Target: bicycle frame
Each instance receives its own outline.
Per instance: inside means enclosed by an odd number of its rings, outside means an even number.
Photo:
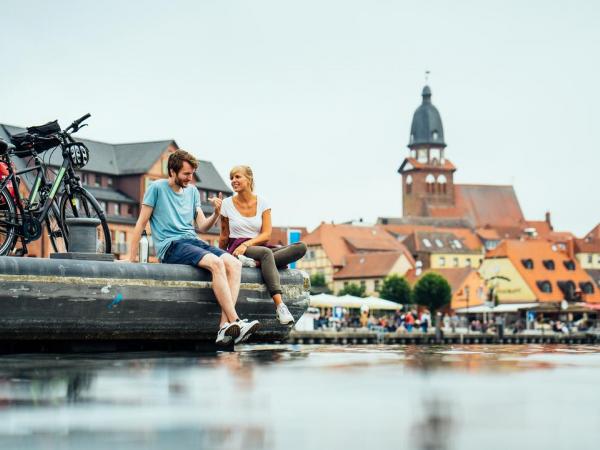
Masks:
[[[21,216],[24,217],[26,213],[33,214],[37,220],[41,223],[47,218],[48,212],[63,180],[66,173],[71,174],[72,170],[69,160],[65,158],[60,168],[40,211],[38,197],[41,201],[40,188],[49,184],[45,172],[45,167],[40,159],[39,155],[34,155],[35,165],[18,171],[14,171],[10,158],[6,158],[9,173],[0,184],[0,190],[4,189],[10,181],[14,185],[15,202]],[[33,186],[27,199],[27,205],[23,206],[23,199],[18,188],[19,185],[18,176],[32,171],[37,171]],[[22,226],[22,223],[9,223],[4,220],[0,220],[0,223],[14,225],[18,227]],[[22,235],[22,229],[17,234]]]

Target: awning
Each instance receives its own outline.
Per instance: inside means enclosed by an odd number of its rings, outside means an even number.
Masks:
[[[318,295],[310,296],[310,307],[334,307],[338,306],[346,308],[354,308],[359,309],[364,306],[368,307],[371,310],[397,310],[403,308],[400,304],[375,297],[368,297],[364,298],[348,295],[340,296],[340,297],[327,294],[320,294]]]
[[[501,313],[516,312],[520,310],[526,310],[535,309],[540,303],[507,303],[505,304],[501,304],[494,307],[483,305],[476,306],[468,308],[459,308],[455,310],[456,313],[461,314],[467,313],[471,314],[490,313]]]

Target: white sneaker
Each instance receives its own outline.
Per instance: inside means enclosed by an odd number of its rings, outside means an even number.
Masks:
[[[286,325],[292,324],[294,323],[294,319],[290,312],[289,311],[286,305],[282,302],[277,306],[276,310],[276,314],[277,318],[281,324]]]
[[[237,323],[239,324],[240,330],[239,336],[236,337],[234,343],[236,344],[247,341],[253,333],[257,331],[260,327],[260,323],[256,320],[250,322],[246,319],[242,320],[238,320]]]
[[[254,259],[247,257],[243,255],[238,255],[238,259],[242,262],[242,266],[245,267],[256,267],[256,262]]]
[[[229,323],[225,322],[219,330],[217,336],[215,343],[217,344],[224,345],[228,344],[235,338],[239,336],[241,330],[240,326],[237,322]]]

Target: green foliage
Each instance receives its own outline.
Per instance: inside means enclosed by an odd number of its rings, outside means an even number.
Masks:
[[[310,278],[311,286],[316,287],[323,287],[327,286],[324,274],[320,273],[316,273],[310,276]]]
[[[352,283],[350,283],[338,292],[337,296],[350,295],[358,297],[364,297],[366,296],[365,287]]]
[[[379,292],[380,298],[396,302],[403,304],[407,304],[411,302],[411,287],[404,277],[402,277],[396,274],[392,274],[385,278]]]
[[[449,304],[451,300],[451,287],[445,278],[435,273],[430,272],[424,275],[415,285],[413,291],[413,299],[416,304],[426,306],[433,314],[438,310]]]

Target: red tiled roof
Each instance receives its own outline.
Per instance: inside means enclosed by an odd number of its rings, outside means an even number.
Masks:
[[[416,232],[428,232],[451,233],[455,235],[465,246],[472,250],[481,250],[482,244],[477,235],[472,230],[465,228],[436,227],[429,225],[396,224],[387,224],[381,226],[390,232],[405,238]]]
[[[488,225],[495,227],[513,227],[518,226],[524,223],[524,217],[514,190],[512,186],[488,185],[470,185],[456,184],[455,191],[456,206],[466,212],[466,215],[476,227],[484,227]]]
[[[574,281],[577,290],[580,290],[579,282],[593,282],[589,275],[581,267],[577,261],[570,259],[566,252],[559,250],[556,245],[548,241],[534,239],[536,240],[503,240],[498,247],[488,252],[485,258],[508,258],[538,299],[542,301],[554,302],[562,300],[564,296],[558,286],[558,281]],[[591,303],[600,302],[600,291],[596,288],[593,294],[585,294],[585,301]],[[552,293],[542,292],[536,283],[546,280],[552,284]],[[554,260],[555,270],[549,270],[543,266],[543,260]],[[530,258],[533,262],[533,269],[526,269],[522,261]],[[576,270],[570,271],[564,265],[564,261],[573,261]]]
[[[402,256],[407,257],[406,252],[402,251],[386,251],[384,252],[377,252],[353,254],[346,256],[346,263],[344,267],[334,274],[333,279],[339,279],[370,278],[377,278],[389,275],[394,266]],[[409,262],[413,259],[410,257]]]
[[[432,164],[422,163],[418,162],[418,160],[414,158],[408,157],[403,162],[399,170],[400,171],[404,170],[406,164],[409,163],[416,169],[430,168],[430,169],[456,170],[456,167],[447,159],[445,159],[443,164]]]
[[[307,235],[303,240],[307,245],[321,245],[331,262],[335,266],[343,266],[345,257],[353,253],[353,250],[347,242],[347,239],[356,239],[375,240],[379,241],[379,249],[394,250],[404,250],[405,246],[396,239],[381,226],[358,226],[342,224],[332,224],[322,223],[312,232]]]

